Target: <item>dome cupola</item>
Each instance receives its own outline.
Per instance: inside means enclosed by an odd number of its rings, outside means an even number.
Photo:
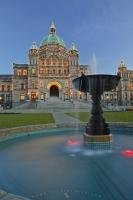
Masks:
[[[56,32],[56,28],[54,22],[52,22],[50,28],[50,32],[48,36],[44,37],[44,38],[41,43],[41,46],[48,44],[57,44],[62,46],[65,47],[65,44],[63,40],[58,36],[57,36]]]

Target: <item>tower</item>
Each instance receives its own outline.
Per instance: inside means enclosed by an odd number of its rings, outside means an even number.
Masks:
[[[36,100],[38,97],[38,48],[35,42],[34,41],[30,49],[29,50],[29,55],[28,53],[29,59],[28,74],[28,98],[32,101],[36,101]]]
[[[72,85],[72,80],[80,75],[79,72],[79,53],[77,49],[77,48],[73,42],[69,50],[69,63],[70,79],[70,93],[71,99],[77,99],[80,94],[78,96],[79,91],[78,93],[74,88],[73,83]]]
[[[70,57],[70,64],[72,68],[75,67],[73,68],[77,67],[78,69],[79,65],[79,53],[74,43],[72,43],[72,45],[69,51]]]

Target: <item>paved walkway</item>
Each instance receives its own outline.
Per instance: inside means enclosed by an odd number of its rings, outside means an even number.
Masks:
[[[52,113],[55,120],[55,123],[67,123],[65,124],[70,123],[80,123],[80,120],[77,119],[68,115],[61,112],[54,112]]]

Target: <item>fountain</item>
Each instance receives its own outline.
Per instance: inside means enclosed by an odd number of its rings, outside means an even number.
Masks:
[[[106,123],[104,118],[102,114],[104,114],[103,113],[100,102],[101,100],[101,95],[102,95],[104,91],[109,91],[113,89],[115,89],[119,82],[120,78],[120,76],[118,75],[108,75],[102,74],[86,75],[82,74],[81,77],[79,77],[73,80],[73,83],[75,87],[78,91],[84,92],[88,92],[92,95],[92,99],[93,103],[92,104],[92,108],[91,113],[92,115],[89,122],[87,123],[86,130],[83,136],[84,138],[84,142],[91,145],[91,148],[95,148],[98,143],[98,147],[102,145],[103,146],[110,144],[112,140],[112,135],[110,132],[110,130],[108,124]]]

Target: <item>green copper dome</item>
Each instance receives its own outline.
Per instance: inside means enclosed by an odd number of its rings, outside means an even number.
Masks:
[[[41,45],[50,44],[58,44],[64,47],[65,47],[65,45],[64,41],[60,38],[54,33],[55,34],[50,34],[44,38],[41,44]]]
[[[64,47],[65,47],[65,43],[64,42],[61,38],[56,35],[56,28],[53,22],[52,23],[50,27],[50,34],[48,36],[44,37],[44,39],[42,41],[41,45],[50,44],[58,44]]]

